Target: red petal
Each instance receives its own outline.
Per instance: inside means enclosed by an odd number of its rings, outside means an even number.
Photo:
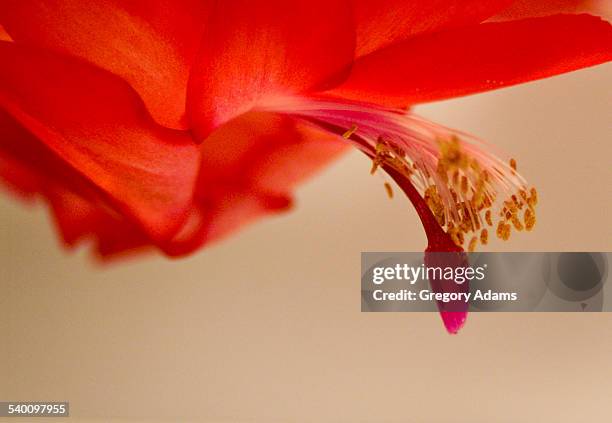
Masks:
[[[372,52],[393,43],[424,33],[431,32],[478,23],[511,4],[512,0],[410,0],[355,0],[355,7],[357,42],[357,55],[361,56]]]
[[[85,187],[80,175],[58,159],[53,157],[51,152],[45,149],[43,145],[0,109],[0,180],[6,183],[15,192],[27,200],[32,199],[39,195],[49,201],[58,229],[66,246],[72,247],[85,238],[93,238],[97,244],[97,250],[100,255],[106,255],[149,244],[150,240],[133,224],[103,204],[87,200],[71,190],[82,191]]]
[[[58,187],[48,192],[48,197],[56,223],[65,243],[69,246],[74,246],[80,240],[90,238],[95,242],[95,250],[100,258],[114,257],[118,254],[124,255],[128,252],[132,252],[143,249],[143,247],[151,246],[150,240],[135,226],[121,216],[99,206],[67,190]]]
[[[259,113],[250,113],[240,117],[213,134],[201,148],[204,154],[196,198],[188,221],[174,238],[158,244],[168,255],[178,256],[188,254],[207,244],[221,239],[262,217],[289,210],[292,192],[299,184],[346,150],[347,145],[328,135],[278,115]],[[138,251],[150,244],[150,240],[131,222],[93,199],[87,199],[75,192],[82,192],[84,188],[78,179],[83,177],[64,163],[49,155],[39,141],[7,119],[0,119],[0,176],[24,195],[42,194],[50,202],[58,228],[65,243],[71,246],[84,239],[95,239],[99,256],[114,258],[127,251]],[[13,155],[21,160],[12,160]]]
[[[346,150],[346,144],[339,142],[336,138],[303,124],[298,124],[289,118],[267,113],[248,113],[225,125],[202,144],[202,166],[195,200],[199,207],[193,211],[191,221],[186,224],[182,233],[165,248],[167,253],[173,255],[187,254],[204,244],[220,239],[263,216],[284,211],[290,208],[292,192],[298,185]]]
[[[11,157],[5,156],[0,148],[0,182],[4,182],[4,184],[8,190],[25,200],[32,200],[40,190],[40,180],[36,175],[31,172],[29,168],[19,161]]]
[[[174,0],[148,1],[140,0],[127,2],[118,0],[58,0],[52,1],[12,0],[4,4],[0,13],[0,22],[16,42],[25,42],[83,58],[126,79],[141,96],[154,118],[163,125],[179,129],[184,128],[186,86],[191,62],[197,50],[205,20],[212,2],[204,0]]]
[[[9,34],[6,31],[3,27],[4,26],[0,25],[0,41],[13,41]]]
[[[608,20],[612,14],[612,5],[609,0],[541,0],[537,1],[531,0],[515,0],[512,5],[491,18],[490,21],[503,21],[521,19],[531,17],[539,17],[552,15],[562,13],[569,13],[573,14],[584,13],[601,16]]]
[[[339,0],[300,0],[288,2],[262,2],[247,0],[225,0],[218,3],[206,30],[196,63],[192,72],[188,90],[188,116],[199,140],[204,140],[211,131],[227,121],[249,110],[262,101],[269,101],[275,97],[304,91],[322,82],[348,65],[352,61],[354,53],[354,32],[352,28],[352,14],[348,2]]]
[[[25,196],[31,196],[38,193],[46,193],[51,186],[61,185],[75,192],[79,192],[83,195],[92,194],[89,181],[76,170],[65,162],[39,140],[20,125],[6,112],[0,108],[0,157],[3,162],[0,175],[16,190]]]
[[[460,96],[499,88],[546,77],[606,62],[612,58],[612,26],[598,18],[586,15],[557,15],[548,17],[498,23],[487,23],[441,33],[427,35],[403,42],[367,56],[357,61],[348,80],[332,93],[343,97],[402,107],[411,104]]]
[[[59,174],[68,185],[73,179],[98,194],[109,204],[139,225],[154,240],[160,242],[172,237],[185,221],[191,202],[200,153],[185,133],[159,127],[150,119],[139,98],[125,82],[110,74],[78,61],[56,56],[50,53],[21,47],[16,43],[0,42],[0,105],[42,143],[36,151],[45,151],[45,157],[31,155],[31,162],[49,166],[51,176]],[[19,150],[20,138],[8,143]]]

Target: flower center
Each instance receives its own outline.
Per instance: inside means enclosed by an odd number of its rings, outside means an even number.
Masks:
[[[516,160],[503,161],[490,152],[492,147],[472,136],[430,122],[407,111],[383,108],[375,105],[324,98],[290,98],[263,109],[291,115],[341,136],[372,159],[372,174],[380,168],[392,177],[413,203],[425,227],[431,247],[444,247],[432,240],[442,228],[456,246],[473,252],[478,244],[486,245],[489,240],[489,230],[494,228],[498,238],[508,240],[512,230],[532,230],[535,224],[535,210],[537,195],[535,188],[528,188],[526,181],[517,172]],[[384,183],[388,194],[393,195],[391,185]]]

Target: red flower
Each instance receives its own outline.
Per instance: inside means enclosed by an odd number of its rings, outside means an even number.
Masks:
[[[241,1],[169,0],[147,1],[93,0],[5,0],[0,8],[0,75],[0,177],[24,196],[42,195],[49,203],[67,246],[87,237],[94,238],[101,257],[152,245],[169,255],[185,255],[259,217],[290,208],[292,188],[353,144],[395,179],[418,210],[429,238],[429,250],[461,250],[461,237],[472,233],[485,242],[486,237],[473,226],[484,226],[487,212],[497,200],[511,216],[503,220],[497,234],[504,239],[515,222],[528,227],[535,216],[513,210],[502,201],[518,198],[517,209],[531,210],[535,200],[516,171],[489,154],[479,141],[405,113],[409,105],[490,90],[606,62],[612,57],[612,30],[608,23],[590,15],[555,14],[555,10],[569,10],[565,2],[512,2],[508,0],[379,0]],[[453,330],[461,324],[462,318],[449,326]]]

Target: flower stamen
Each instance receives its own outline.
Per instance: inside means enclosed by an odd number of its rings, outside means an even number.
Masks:
[[[473,252],[478,244],[486,245],[489,240],[486,226],[492,227],[497,223],[496,236],[503,240],[509,240],[512,231],[532,230],[535,224],[535,207],[537,203],[537,190],[527,187],[527,183],[517,171],[517,162],[514,158],[504,162],[489,152],[490,146],[472,136],[433,123],[403,110],[388,109],[369,104],[331,99],[293,98],[281,106],[266,109],[291,115],[336,133],[353,144],[372,159],[371,173],[375,173],[379,168],[392,169],[395,176],[399,175],[415,188],[431,212],[437,223],[450,237],[457,246],[462,247],[468,239],[467,249]],[[391,186],[385,183],[388,196],[393,197]]]

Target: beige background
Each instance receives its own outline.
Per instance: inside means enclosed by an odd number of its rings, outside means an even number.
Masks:
[[[26,208],[4,195],[0,199],[0,398],[15,400],[70,400],[73,417],[123,417],[177,421],[177,415],[196,421],[395,422],[544,422],[609,421],[612,386],[612,315],[492,314],[472,315],[460,336],[447,336],[436,314],[362,314],[359,310],[359,252],[366,250],[421,250],[426,243],[415,213],[404,198],[387,201],[381,179],[368,175],[369,163],[357,153],[350,154],[298,191],[296,212],[255,225],[237,236],[180,262],[153,257],[102,268],[91,263],[84,251],[70,254],[60,249],[43,207]],[[611,250],[611,105],[612,67],[608,65],[537,83],[419,108],[422,115],[488,139],[518,158],[521,171],[540,189],[541,201],[537,231],[492,248],[508,250]]]

